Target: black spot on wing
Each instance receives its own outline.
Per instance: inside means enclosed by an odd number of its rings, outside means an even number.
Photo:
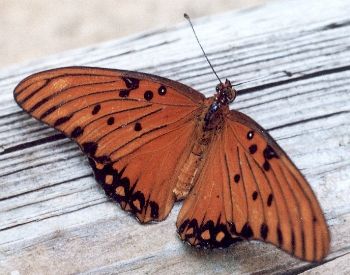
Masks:
[[[254,135],[254,131],[249,131],[247,134],[247,139],[249,140],[253,139]]]
[[[41,106],[49,101],[50,97],[45,97],[47,98],[44,98],[38,102],[33,106],[29,109],[28,113],[32,113]]]
[[[240,237],[241,236],[247,239],[251,238],[253,236],[253,232],[251,227],[250,227],[249,223],[246,223],[243,227],[240,233]]]
[[[134,126],[134,130],[137,131],[141,131],[142,129],[141,123],[137,122],[136,122]]]
[[[267,145],[263,152],[264,158],[267,160],[269,160],[273,158],[278,158],[278,156],[276,152],[274,150],[270,145]]]
[[[233,223],[235,222],[233,222],[229,224],[230,232],[232,235],[238,235],[235,224]]]
[[[76,138],[82,135],[84,131],[79,125],[78,127],[77,127],[73,130],[71,134],[71,138]]]
[[[56,105],[51,107],[43,113],[40,117],[40,120],[42,120],[53,112],[59,108],[59,105]]]
[[[256,200],[258,196],[258,192],[256,191],[255,190],[252,194],[252,199],[255,201]]]
[[[119,96],[125,98],[129,96],[130,92],[130,90],[122,90],[120,91],[119,92]]]
[[[256,153],[257,149],[257,145],[255,144],[254,144],[250,146],[249,149],[250,154],[252,154]]]
[[[274,150],[270,145],[267,145],[265,149],[263,150],[263,154],[265,161],[263,164],[263,168],[265,171],[269,171],[270,169],[271,164],[270,166],[269,160],[273,159],[274,158],[279,158],[277,154]]]
[[[92,115],[94,115],[98,114],[99,110],[100,112],[101,106],[100,104],[96,104],[93,109],[92,111]]]
[[[97,150],[98,144],[95,142],[87,142],[82,144],[82,148],[83,152],[89,156],[94,156]]]
[[[295,250],[295,244],[296,246],[295,239],[295,235],[293,230],[291,233],[291,240],[292,250],[292,254],[294,254]]]
[[[129,77],[122,77],[123,81],[124,81],[127,88],[133,90],[133,89],[137,89],[139,86],[139,84],[140,80],[135,78]]]
[[[54,127],[57,127],[63,124],[71,119],[71,116],[64,116],[66,117],[62,117],[56,120],[54,124]]]
[[[260,234],[261,238],[265,240],[267,238],[268,232],[268,227],[264,222],[262,225],[261,223]]]
[[[282,246],[283,244],[283,237],[282,232],[279,226],[278,226],[276,230],[278,240],[279,244],[279,246]]]
[[[153,97],[153,92],[149,90],[147,90],[144,94],[144,98],[148,101],[150,101]]]
[[[167,91],[166,87],[162,85],[162,87],[161,85],[158,89],[158,93],[160,96],[164,96],[167,92]]]
[[[155,219],[157,219],[159,216],[159,206],[156,202],[152,201],[150,201],[151,213],[151,217]]]
[[[269,171],[270,169],[270,163],[267,161],[266,160],[263,164],[263,167],[265,171]]]
[[[114,117],[109,117],[107,121],[108,126],[109,125],[113,125],[115,121]]]
[[[269,194],[267,201],[267,205],[269,208],[272,204],[273,200],[273,194]]]

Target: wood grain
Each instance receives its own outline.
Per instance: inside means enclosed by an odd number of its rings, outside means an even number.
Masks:
[[[207,96],[213,94],[216,83],[215,78],[202,55],[187,24],[183,23],[170,29],[154,31],[52,56],[23,65],[16,65],[0,71],[0,274],[6,274],[16,270],[21,274],[48,273],[87,273],[91,274],[130,273],[200,273],[204,274],[221,273],[308,273],[349,270],[350,236],[350,157],[350,22],[348,14],[350,4],[347,0],[323,1],[277,1],[258,8],[226,13],[194,21],[200,39],[220,77],[229,79],[235,83],[255,79],[237,87],[239,94],[232,107],[249,115],[266,128],[306,176],[319,199],[330,227],[332,238],[331,251],[324,264],[317,266],[297,260],[269,245],[257,242],[245,242],[224,250],[197,250],[183,244],[175,235],[175,220],[181,204],[177,204],[167,220],[158,224],[141,225],[107,198],[94,180],[86,159],[74,143],[23,113],[13,100],[12,92],[16,84],[28,74],[50,68],[72,65],[98,66],[141,71],[156,74],[182,82],[201,91]]]

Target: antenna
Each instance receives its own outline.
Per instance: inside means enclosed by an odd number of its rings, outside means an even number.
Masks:
[[[207,61],[215,75],[221,84],[222,84],[222,83],[220,79],[214,69],[205,52],[202,46],[194,29],[193,25],[189,16],[185,12],[184,14],[184,18],[187,19],[190,24],[191,27],[198,43]]]

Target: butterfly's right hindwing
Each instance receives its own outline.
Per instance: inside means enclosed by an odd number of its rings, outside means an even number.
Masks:
[[[320,261],[328,254],[330,238],[326,222],[318,202],[308,183],[291,161],[270,136],[258,125],[248,117],[238,112],[232,111],[228,114],[224,128],[210,147],[202,173],[190,194],[185,201],[178,218],[177,225],[180,237],[193,245],[216,247],[224,247],[235,241],[237,237],[260,240],[274,244],[289,253],[301,259],[309,261]]]

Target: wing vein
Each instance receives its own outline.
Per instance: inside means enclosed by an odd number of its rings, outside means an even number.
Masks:
[[[293,232],[292,224],[291,219],[290,211],[288,207],[286,198],[284,192],[283,192],[279,181],[277,177],[273,167],[271,167],[270,170],[271,171],[276,183],[278,184],[276,184],[283,199],[283,202],[287,211],[288,216],[288,220],[289,226],[287,227],[291,228],[291,232]],[[278,207],[276,203],[276,207],[278,210]],[[292,251],[292,254],[294,254],[294,251]],[[277,225],[280,226],[280,225],[281,224]]]
[[[43,80],[50,81],[54,79],[61,78],[61,77],[80,76],[97,76],[114,77],[109,75],[91,74],[83,74],[79,73],[77,74],[64,74],[53,77],[45,78],[39,78],[37,81],[33,82],[26,86],[16,92],[17,96],[18,96],[25,90],[32,85],[33,85]],[[36,74],[33,75],[29,77],[31,78],[29,79],[28,78],[23,80],[22,83],[25,81],[27,81],[34,77],[38,75]]]
[[[126,146],[136,140],[150,133],[158,130],[175,124],[182,120],[184,118],[181,118],[171,123],[166,124],[162,125],[161,125],[146,132],[145,132],[129,141],[111,152],[110,155],[111,155],[116,152],[120,149]],[[151,115],[155,113],[159,110],[162,110],[160,109],[157,110],[153,112],[148,114],[149,115]],[[192,119],[192,116],[189,116],[189,117],[184,123]],[[146,116],[141,117],[142,118]],[[134,123],[136,121],[135,119]],[[129,122],[128,124],[130,124]]]
[[[108,117],[112,115],[118,114],[131,111],[138,110],[150,107],[153,106],[150,104],[148,105],[140,106],[127,109],[113,112],[107,114],[99,117],[95,119],[90,121],[82,127],[84,129],[93,123],[101,119]],[[80,110],[72,113],[73,116],[76,113],[81,111],[82,109]],[[93,106],[92,104],[90,107]]]
[[[146,117],[150,116],[163,110],[164,109],[161,108],[157,109],[148,113],[138,117],[126,123],[121,125],[106,133],[100,137],[96,140],[97,143],[101,142],[101,140],[107,137],[114,132],[124,128],[129,125]]]
[[[115,163],[121,160],[121,159],[126,157],[134,153],[140,149],[144,146],[150,143],[159,138],[163,137],[163,136],[168,134],[174,131],[178,130],[178,128],[174,128],[169,131],[162,134],[158,136],[153,138],[142,144],[138,147],[137,147],[130,152],[124,155],[113,161],[113,163]]]
[[[244,173],[242,171],[241,160],[239,147],[237,145],[237,152],[239,167],[240,173],[242,177],[243,191],[244,189],[245,199],[246,209],[247,217],[247,221],[249,224],[249,206],[247,200],[248,200],[246,190],[245,184]]]
[[[232,213],[233,209],[233,207],[232,192],[230,174],[228,165],[227,156],[225,152],[224,156],[225,162],[225,166],[227,174],[228,185],[230,193],[229,196],[230,198],[231,208],[230,207]],[[233,214],[231,213],[232,220],[233,222]]]
[[[309,210],[310,208],[313,218],[314,216],[314,214],[312,206],[310,201],[308,197],[301,187],[299,182],[293,174],[293,172],[292,174],[288,168],[287,169],[287,170],[292,177],[293,177],[295,181],[298,185],[300,190],[302,190],[302,192],[304,195],[309,205]],[[294,199],[296,203],[297,208],[301,223],[304,225],[303,220],[301,215],[300,204],[297,198],[294,193],[295,192],[291,192]],[[302,251],[303,255],[301,256],[305,257],[306,250],[305,249],[305,234],[304,230],[301,231],[302,235]],[[280,169],[285,180],[288,184],[289,189],[292,191],[289,180],[288,179],[285,174],[284,170],[279,163],[279,169]],[[312,229],[313,234],[313,238],[315,241],[315,231],[314,224],[312,221],[313,231]],[[313,248],[314,248],[315,244],[313,241]],[[314,253],[314,249],[313,250],[312,248],[313,253]],[[316,254],[313,254],[313,259],[314,257],[314,255]],[[302,226],[303,228],[305,227],[303,226]]]
[[[23,99],[20,101],[17,102],[20,104],[22,104],[32,97],[35,93],[44,88],[48,85],[50,81],[49,80],[45,80],[45,83],[40,87],[36,89],[28,95]],[[29,88],[33,85],[38,83],[38,82],[42,80],[39,80],[29,85],[23,89],[22,89],[20,93],[15,93],[15,97],[17,101],[18,96],[20,96],[20,94]]]
[[[266,221],[265,209],[265,205],[263,201],[263,197],[262,197],[258,182],[257,181],[255,173],[254,175],[254,170],[253,170],[248,157],[247,158],[247,154],[245,152],[245,157],[248,164],[250,173],[252,176],[254,180],[254,182],[256,186],[260,199],[261,205],[263,212],[263,218],[264,224]]]
[[[56,106],[62,107],[65,105],[75,101],[82,98],[87,97],[92,95],[103,94],[107,93],[120,91],[122,89],[113,89],[109,90],[104,90],[93,92],[94,93],[84,94],[82,95],[67,101],[62,102]],[[52,100],[59,94],[55,93],[42,99],[33,106],[32,106],[28,112],[31,113],[43,105]],[[85,84],[79,86],[79,85],[67,88],[61,91],[67,91],[74,88],[79,87],[87,86],[91,84]],[[96,83],[92,84],[95,85],[96,85]]]

